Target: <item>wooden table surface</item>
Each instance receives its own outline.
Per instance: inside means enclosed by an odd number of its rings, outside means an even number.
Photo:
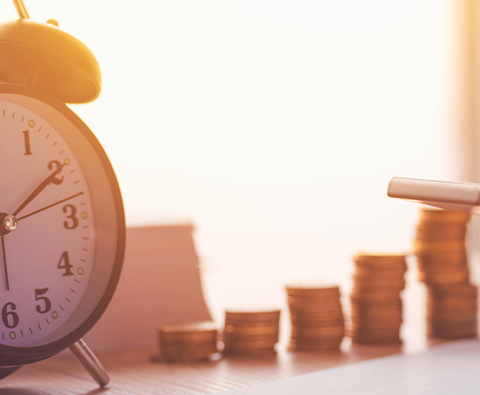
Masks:
[[[151,358],[158,351],[154,349],[108,352],[97,354],[112,380],[106,389],[99,389],[94,381],[70,354],[65,353],[49,359],[23,368],[0,382],[0,394],[22,395],[53,394],[120,394],[124,395],[151,394],[184,394],[193,395],[214,393],[294,376],[310,372],[403,352],[403,346],[374,346],[352,345],[347,338],[342,345],[341,352],[318,353],[308,352],[289,352],[280,346],[276,357],[257,358],[237,357],[222,358],[216,361],[207,361],[191,363],[176,363],[152,362]],[[439,342],[430,342],[429,347]]]

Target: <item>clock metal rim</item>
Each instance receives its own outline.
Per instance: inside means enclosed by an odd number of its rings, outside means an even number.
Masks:
[[[114,200],[117,223],[117,245],[112,272],[106,288],[98,304],[81,325],[67,335],[49,344],[28,347],[16,347],[0,344],[0,366],[13,366],[31,363],[44,359],[61,351],[77,341],[91,329],[103,314],[111,300],[119,280],[124,258],[126,230],[124,209],[119,184],[112,166],[102,146],[87,125],[71,110],[64,103],[42,91],[27,86],[8,83],[0,83],[0,94],[16,94],[38,100],[49,106],[67,118],[86,139],[95,152],[105,171]]]

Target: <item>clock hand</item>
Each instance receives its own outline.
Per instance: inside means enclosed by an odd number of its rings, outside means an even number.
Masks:
[[[6,254],[5,250],[5,246],[4,235],[1,235],[1,240],[3,255],[4,268],[6,285],[6,289],[9,290],[9,284],[7,267]]]
[[[23,219],[38,213],[52,207],[57,205],[74,198],[83,194],[85,192],[81,192],[76,194],[61,200],[49,205],[42,208],[26,215],[21,217],[16,220],[19,221]]]
[[[12,215],[15,216],[26,206],[46,188],[49,184],[53,182],[53,183],[58,184],[59,182],[55,178],[61,171],[65,164],[63,163],[43,181],[40,184],[27,198],[13,213]],[[50,162],[48,166],[50,170],[53,162]],[[63,181],[63,176],[62,179]]]

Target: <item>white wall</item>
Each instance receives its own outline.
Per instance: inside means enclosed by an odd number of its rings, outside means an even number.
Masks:
[[[455,6],[452,0],[372,1],[160,1],[113,2],[49,0],[25,3],[34,19],[58,18],[60,26],[85,42],[97,56],[103,71],[104,89],[97,102],[72,108],[89,124],[106,149],[116,169],[124,196],[129,225],[159,222],[165,215],[180,215],[190,219],[197,227],[197,244],[204,263],[208,296],[218,310],[224,305],[252,300],[275,304],[281,302],[283,282],[325,277],[347,284],[351,268],[351,257],[359,250],[405,251],[409,249],[418,206],[386,198],[387,183],[392,176],[458,180],[455,110]],[[1,4],[1,15],[15,17],[13,4]]]

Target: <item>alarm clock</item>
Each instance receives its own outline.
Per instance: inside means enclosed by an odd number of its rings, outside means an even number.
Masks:
[[[90,330],[104,312],[112,297],[120,276],[125,246],[125,219],[120,189],[113,169],[101,145],[87,126],[66,104],[92,101],[99,95],[101,81],[99,67],[92,53],[79,41],[52,24],[35,22],[25,17],[18,20],[0,25],[0,159],[0,290],[0,378],[22,365],[42,360],[76,344]]]

